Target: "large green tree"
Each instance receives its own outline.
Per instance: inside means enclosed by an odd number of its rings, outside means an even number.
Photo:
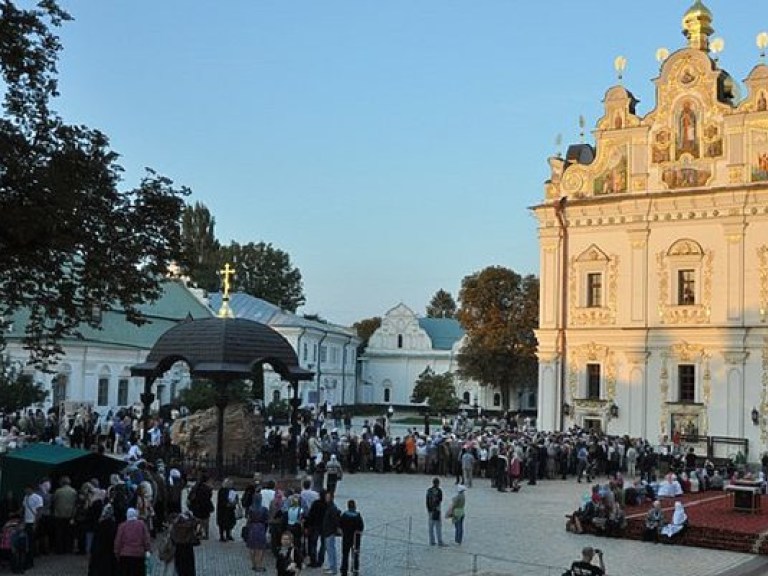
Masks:
[[[467,334],[467,339],[458,356],[459,373],[465,378],[474,380],[483,385],[490,385],[500,387],[504,407],[510,407],[510,398],[513,390],[519,390],[536,382],[538,368],[534,330],[538,325],[539,281],[534,275],[522,276],[507,268],[497,266],[488,268],[464,278],[460,294],[461,305],[457,316]]]
[[[454,318],[457,310],[457,305],[452,295],[448,292],[440,288],[434,295],[426,309],[427,318]]]
[[[188,388],[182,389],[179,394],[179,403],[193,412],[210,408],[216,405],[216,402],[220,392],[218,386],[208,379],[195,379]],[[226,384],[224,388],[228,403],[232,404],[250,401],[250,385],[246,382],[242,380],[236,380]]]
[[[199,202],[185,207],[182,217],[181,233],[182,243],[182,252],[180,261],[183,274],[187,276],[199,287],[209,291],[215,291],[219,289],[220,280],[218,274],[221,256],[219,243],[215,236],[215,219],[205,205]]]
[[[22,410],[28,407],[41,404],[46,398],[48,393],[40,383],[34,381],[32,375],[23,373],[16,376],[0,375],[0,408],[5,413],[10,413]]]
[[[293,266],[287,253],[264,242],[255,243],[251,242],[243,245],[233,242],[228,246],[223,247],[220,252],[222,262],[231,262],[235,269],[234,288],[277,305],[282,309],[293,312],[305,302],[301,272]]]
[[[426,401],[432,411],[438,413],[446,412],[456,410],[459,406],[460,402],[456,395],[456,391],[453,382],[453,377],[452,373],[437,374],[428,367],[424,372],[421,373],[416,383],[410,400],[415,403],[420,403]]]
[[[171,181],[149,170],[137,188],[121,190],[121,169],[104,133],[82,126],[69,125],[52,109],[52,101],[57,94],[57,58],[62,46],[54,30],[71,18],[52,0],[41,0],[35,7],[21,8],[12,0],[1,0],[0,5],[0,69],[4,97],[0,122],[0,319],[7,321],[17,311],[26,310],[25,345],[38,364],[61,353],[60,339],[77,334],[79,326],[92,320],[94,308],[124,308],[129,322],[142,323],[138,306],[161,295],[160,283],[171,261],[179,257],[181,211],[186,190],[175,188]],[[0,324],[0,350],[6,344]]]

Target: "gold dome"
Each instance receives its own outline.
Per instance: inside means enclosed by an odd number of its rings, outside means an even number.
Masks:
[[[691,48],[709,52],[709,37],[714,31],[712,26],[713,16],[711,11],[703,4],[701,0],[697,0],[685,14],[682,22],[684,35],[688,40],[688,46]]]

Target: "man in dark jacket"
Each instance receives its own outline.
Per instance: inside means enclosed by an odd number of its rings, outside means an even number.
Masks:
[[[315,568],[321,566],[324,558],[324,553],[325,549],[323,540],[321,539],[322,527],[327,504],[324,490],[321,490],[317,499],[312,502],[305,520],[305,525],[308,529],[307,544],[307,554],[309,557],[309,567]],[[318,540],[320,540],[320,545],[318,549]]]
[[[336,539],[337,533],[340,527],[339,523],[340,519],[340,512],[334,502],[334,496],[332,492],[326,491],[326,507],[323,518],[321,535],[325,544],[325,551],[327,563],[325,574],[336,574],[338,567],[336,548]]]
[[[364,527],[364,523],[361,515],[356,509],[356,504],[354,500],[348,500],[347,509],[340,517],[339,523],[342,533],[342,545],[341,576],[348,576],[349,559],[350,551],[352,551],[353,559],[352,574],[355,576],[359,573],[359,556],[361,537]]]

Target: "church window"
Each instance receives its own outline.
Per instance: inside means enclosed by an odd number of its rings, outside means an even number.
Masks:
[[[403,348],[403,336],[402,334],[398,334],[397,337],[397,348],[399,349]]]
[[[325,346],[320,346],[320,363],[322,364],[327,362],[327,347]]]
[[[501,394],[499,393],[495,393],[493,397],[493,403],[494,407],[497,407],[501,406]]]
[[[97,402],[98,406],[107,406],[109,403],[109,379],[108,375],[106,376],[100,376],[98,380],[98,395]]]
[[[384,391],[384,403],[388,403],[391,402],[391,391],[389,388],[385,388]]]
[[[275,389],[272,393],[272,402],[275,403],[279,403],[281,399],[281,394],[279,389]]]
[[[129,380],[126,378],[122,378],[118,380],[118,399],[117,404],[120,406],[126,406],[128,403],[128,396]]]
[[[598,308],[602,306],[602,274],[598,272],[592,272],[587,274],[587,300],[586,304],[588,308]]]
[[[678,366],[679,403],[691,403],[695,402],[695,365],[689,364],[682,364]]]
[[[464,404],[470,404],[470,393],[467,391],[465,391],[462,396],[462,400]]]
[[[695,289],[696,287],[696,274],[694,269],[682,269],[677,272],[677,279],[678,305],[686,305],[688,306],[695,305],[696,301]]]
[[[587,398],[591,400],[598,400],[601,396],[601,368],[600,364],[591,363],[587,365]]]

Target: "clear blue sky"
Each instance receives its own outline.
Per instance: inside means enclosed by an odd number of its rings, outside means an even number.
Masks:
[[[621,53],[629,60],[624,83],[641,101],[640,114],[652,110],[657,47],[682,48],[681,18],[693,0],[606,0],[533,2],[520,0],[117,0],[62,0],[75,19],[63,29],[59,110],[69,122],[87,124],[108,134],[126,169],[126,186],[134,185],[147,165],[194,190],[190,200],[206,203],[216,219],[216,236],[223,242],[267,241],[288,252],[302,272],[307,302],[302,310],[341,324],[380,314],[402,301],[421,314],[433,293],[442,287],[457,296],[462,278],[489,265],[504,265],[522,273],[539,273],[536,223],[526,208],[540,202],[558,132],[566,143],[578,141],[578,116],[584,114],[589,131],[601,114],[603,93],[616,82],[612,60]],[[759,60],[754,36],[768,27],[766,0],[708,0],[717,34],[727,42],[720,62],[739,82]]]

